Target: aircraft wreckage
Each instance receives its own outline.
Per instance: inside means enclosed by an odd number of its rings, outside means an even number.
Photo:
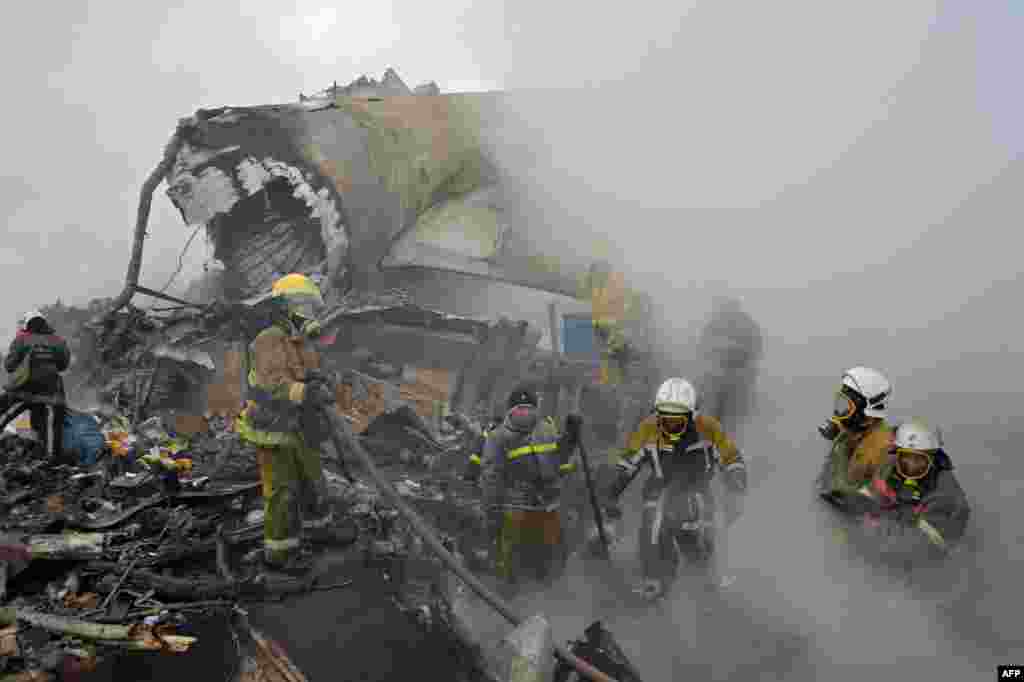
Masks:
[[[349,435],[334,446],[332,488],[361,540],[350,548],[393,587],[402,612],[446,635],[423,646],[458,652],[461,679],[551,680],[558,651],[560,680],[570,668],[592,680],[637,680],[625,656],[598,623],[572,645],[605,673],[555,642],[543,616],[524,620],[479,582],[460,559],[477,553],[469,521],[475,493],[457,479],[474,435],[513,382],[538,378],[552,393],[547,410],[557,413],[593,384],[593,353],[572,353],[558,339],[568,329],[549,311],[550,352],[537,347],[544,332],[525,320],[453,314],[460,290],[503,283],[575,299],[591,260],[552,241],[550,228],[533,221],[523,194],[524,152],[500,143],[510,123],[504,93],[441,94],[433,84],[410,90],[391,69],[380,83],[366,78],[282,105],[205,109],[180,120],[159,164],[143,184],[125,288],[114,300],[94,302],[86,311],[55,305],[43,310],[69,338],[77,360],[70,395],[82,387],[95,389],[102,407],[91,411],[105,428],[108,474],[101,485],[70,470],[56,477],[19,469],[23,486],[13,494],[27,504],[37,483],[62,500],[61,510],[18,506],[27,522],[12,528],[6,548],[24,562],[51,557],[32,547],[52,548],[52,558],[80,562],[73,574],[94,577],[89,589],[107,595],[99,609],[109,620],[115,593],[134,594],[130,614],[163,613],[161,603],[186,600],[189,582],[198,587],[197,608],[254,596],[232,567],[233,552],[258,541],[259,509],[252,502],[255,460],[232,432],[231,422],[242,404],[246,344],[273,279],[293,271],[309,274],[320,282],[329,309],[322,321],[331,343],[323,359],[343,376],[338,398],[339,431]],[[200,277],[180,299],[143,286],[140,271],[152,194],[162,182],[186,224],[205,231],[223,268]],[[305,679],[287,655],[234,609],[231,621],[235,637],[250,644],[239,679]],[[455,605],[468,586],[517,628],[497,651],[475,640]],[[305,626],[315,606],[310,601],[265,617],[276,623],[281,639]],[[149,451],[143,468],[126,474],[124,453]],[[639,350],[650,331],[649,320],[638,320],[632,335]],[[59,528],[88,535],[79,543],[45,534]],[[362,612],[358,602],[338,607],[336,623]],[[173,577],[169,569],[188,555],[192,574]],[[308,675],[317,657],[288,651]],[[163,308],[132,305],[138,295],[174,304]],[[201,555],[213,562],[205,579],[194,574]],[[650,395],[646,372],[638,372],[637,394]],[[164,523],[159,541],[138,534]],[[174,524],[166,514],[175,509],[190,523]],[[190,464],[168,484],[184,455]],[[11,440],[7,447],[20,453],[26,446]],[[577,503],[574,525],[585,524]],[[112,497],[111,476],[120,486]]]

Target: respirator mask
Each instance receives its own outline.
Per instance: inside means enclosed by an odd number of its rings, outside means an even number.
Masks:
[[[848,429],[855,428],[863,423],[863,410],[867,402],[860,396],[851,391],[844,386],[835,395],[832,414],[827,421],[818,428],[819,433],[827,440],[834,440],[844,428]]]
[[[507,412],[505,420],[509,428],[514,431],[522,433],[530,433],[535,429],[539,421],[539,408],[532,405],[518,405],[513,407]]]

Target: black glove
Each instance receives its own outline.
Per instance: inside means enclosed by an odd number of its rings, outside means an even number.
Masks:
[[[306,383],[320,383],[326,385],[331,391],[335,390],[337,386],[337,382],[332,374],[323,371],[318,369],[311,369],[306,371],[305,377],[304,379]]]
[[[570,441],[574,444],[579,442],[580,438],[583,419],[582,415],[576,414],[570,414],[566,416],[565,425],[566,434]]]
[[[735,493],[745,493],[748,486],[748,480],[746,467],[740,463],[735,463],[725,468],[725,481],[730,490]]]
[[[306,382],[304,402],[315,407],[329,406],[335,404],[336,400],[336,394],[326,382],[318,381]]]
[[[308,383],[311,382],[324,381],[328,380],[326,374],[322,371],[318,369],[308,369],[305,373],[304,381]]]

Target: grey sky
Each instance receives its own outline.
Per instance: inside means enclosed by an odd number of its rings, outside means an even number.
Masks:
[[[623,3],[582,10],[569,3],[380,2],[362,6],[356,17],[311,1],[282,16],[280,3],[185,3],[178,7],[83,1],[57,13],[41,5],[21,5],[0,41],[9,97],[3,146],[8,161],[0,172],[0,206],[8,226],[0,251],[9,293],[0,307],[0,329],[9,333],[25,306],[115,294],[123,280],[139,188],[179,118],[202,106],[280,102],[365,72],[376,77],[391,65],[411,84],[436,79],[445,90],[618,85],[597,107],[529,110],[525,115],[551,142],[550,171],[537,177],[591,229],[610,232],[632,267],[697,308],[690,286],[721,282],[744,296],[772,331],[785,323],[788,334],[846,337],[848,306],[884,309],[861,325],[921,329],[944,317],[988,326],[973,342],[981,350],[1020,344],[1022,331],[1016,320],[957,310],[997,285],[1005,302],[1017,299],[1019,204],[1022,96],[1015,84],[1024,16],[1012,2],[810,2],[756,3],[722,0],[684,3]],[[162,287],[189,233],[159,189],[154,205],[142,282]],[[196,239],[182,285],[210,253],[201,239]]]

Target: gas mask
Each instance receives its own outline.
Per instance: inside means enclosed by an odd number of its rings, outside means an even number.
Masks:
[[[678,442],[684,433],[685,433],[690,421],[690,414],[659,414],[657,416],[657,420],[660,436],[665,440],[672,443]]]
[[[506,415],[505,422],[511,430],[521,433],[530,433],[535,429],[539,421],[539,408],[532,405],[517,405],[510,409]]]
[[[320,323],[315,319],[310,319],[299,317],[294,319],[296,325],[299,329],[301,335],[307,338],[316,338],[320,336],[322,332]]]
[[[324,305],[322,299],[319,294],[301,293],[290,293],[281,297],[281,301],[284,305],[290,323],[299,335],[309,338],[314,338],[320,334],[320,325],[317,319]]]
[[[896,494],[896,500],[901,503],[909,503],[913,504],[921,501],[923,493],[921,481],[912,479],[904,479],[898,475],[894,475],[890,480]]]
[[[920,501],[923,491],[924,480],[931,472],[934,466],[934,456],[931,452],[906,448],[894,448],[892,452],[895,460],[895,467],[894,478],[897,483],[897,496],[901,501],[912,502]]]
[[[834,440],[843,429],[858,430],[864,425],[865,419],[863,412],[866,402],[861,396],[844,386],[836,394],[833,407],[833,413],[825,423],[818,427],[819,433],[827,440]]]

